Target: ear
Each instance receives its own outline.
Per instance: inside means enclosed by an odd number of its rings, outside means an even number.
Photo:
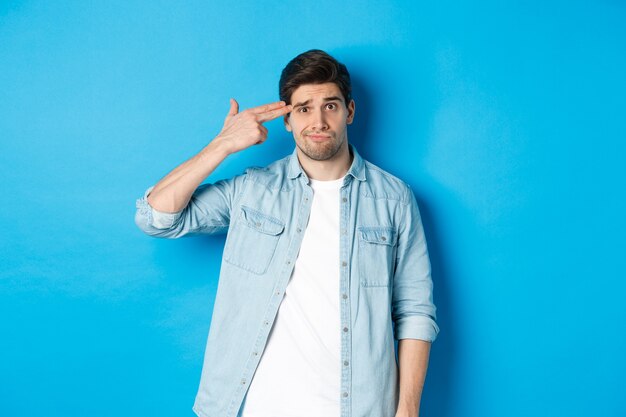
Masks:
[[[285,129],[289,132],[293,131],[292,130],[291,125],[290,127],[289,121],[290,113],[283,116],[284,126],[285,124]]]
[[[352,98],[351,100],[347,107],[348,111],[348,115],[346,119],[346,124],[352,124],[354,118],[355,112],[355,102]]]

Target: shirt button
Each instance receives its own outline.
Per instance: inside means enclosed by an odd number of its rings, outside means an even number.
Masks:
[[[276,291],[277,296],[278,295],[282,294],[281,293],[280,290]]]
[[[348,392],[344,392],[343,395],[343,397],[348,397]]]
[[[345,299],[349,298],[348,297],[348,295],[344,293],[343,295],[342,293],[342,298]]]
[[[344,327],[343,330],[344,332],[348,332],[348,328],[346,327]]]
[[[347,198],[345,197],[343,197],[342,200],[342,202],[346,203],[347,202]]]
[[[268,323],[270,322],[266,321],[264,323],[266,326],[270,324]]]
[[[386,241],[386,237],[384,236],[382,236],[381,239],[382,241]]]
[[[342,264],[343,267],[346,267],[347,266],[347,262],[343,261]]]
[[[242,379],[241,382],[244,386],[246,384],[246,380],[244,379]]]
[[[302,231],[301,228],[297,228],[297,232],[300,233]]]
[[[257,352],[253,352],[253,355],[256,356],[259,354]]]
[[[348,366],[349,362],[347,360],[343,362],[344,366]]]

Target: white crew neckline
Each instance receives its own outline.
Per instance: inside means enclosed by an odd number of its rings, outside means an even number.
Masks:
[[[335,180],[318,180],[310,178],[309,177],[310,185],[312,188],[323,189],[333,189],[340,188],[343,183],[345,176]]]

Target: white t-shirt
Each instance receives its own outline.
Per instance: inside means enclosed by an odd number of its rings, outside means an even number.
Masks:
[[[309,220],[291,278],[287,286],[266,346],[247,392],[241,413],[241,417],[340,417],[340,381],[341,377],[340,338],[340,302],[339,297],[340,261],[339,256],[340,188],[343,183],[342,179],[329,181],[309,180],[314,193]]]

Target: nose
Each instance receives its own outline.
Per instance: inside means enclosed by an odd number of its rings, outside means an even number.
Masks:
[[[314,114],[311,127],[316,130],[323,131],[327,130],[328,129],[328,125],[323,111],[319,110],[318,110],[314,112]]]

